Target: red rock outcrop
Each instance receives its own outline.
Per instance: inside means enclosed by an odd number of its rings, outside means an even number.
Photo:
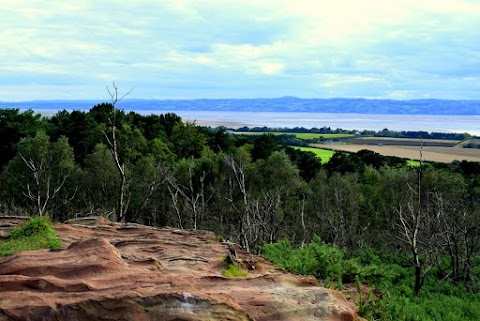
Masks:
[[[288,274],[261,258],[246,253],[240,249],[236,248],[237,260],[252,268],[246,278],[224,278],[220,272],[225,268],[224,260],[230,252],[227,244],[221,244],[211,232],[182,230],[167,228],[159,229],[131,224],[118,224],[95,220],[93,225],[79,224],[59,224],[55,226],[65,249],[55,251],[43,250],[25,252],[0,260],[0,320],[133,320],[137,321],[150,320],[186,321],[203,320],[287,320],[291,321],[326,320],[356,320],[356,307],[339,292],[320,287],[314,278]]]

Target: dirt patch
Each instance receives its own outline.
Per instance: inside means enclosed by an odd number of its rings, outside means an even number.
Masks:
[[[449,147],[453,147],[457,145],[461,141],[445,140],[435,140],[431,139],[425,140],[417,139],[397,138],[375,137],[369,137],[365,138],[361,138],[347,139],[343,141],[349,144],[372,145],[383,145],[406,146],[422,146]]]

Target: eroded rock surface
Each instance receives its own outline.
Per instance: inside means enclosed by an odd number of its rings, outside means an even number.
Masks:
[[[28,219],[28,217],[20,216],[0,216],[0,241],[6,239],[10,230],[17,225],[25,223]]]
[[[117,224],[92,219],[88,224],[57,224],[56,228],[65,249],[53,251],[43,250],[25,252],[0,260],[0,320],[136,320],[202,321],[209,320],[287,320],[291,321],[326,320],[356,320],[356,308],[341,293],[320,287],[314,278],[287,274],[263,259],[246,253],[240,249],[236,249],[237,260],[254,270],[249,270],[247,278],[224,278],[221,273],[225,266],[224,258],[231,252],[227,244],[221,244],[211,232],[180,230],[169,228],[158,229],[132,224]]]

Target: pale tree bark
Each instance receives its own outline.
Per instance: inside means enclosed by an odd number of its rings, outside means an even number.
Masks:
[[[39,133],[33,138],[29,138],[21,142],[23,147],[19,146],[18,158],[11,163],[23,164],[28,170],[30,179],[27,179],[23,184],[23,195],[34,204],[38,215],[42,216],[47,214],[47,210],[51,208],[52,201],[57,201],[57,206],[63,206],[75,197],[77,189],[69,195],[60,192],[65,189],[66,182],[72,173],[73,167],[73,156],[66,140],[60,140],[54,143],[49,143],[49,137],[43,133]],[[10,169],[13,171],[23,170],[23,166]]]
[[[270,243],[277,242],[279,234],[281,228],[284,224],[286,217],[282,212],[281,206],[282,204],[282,196],[279,190],[268,190],[262,194],[264,195],[253,202],[252,213],[254,232],[255,239],[252,242],[252,248],[255,252],[262,241],[266,241]]]
[[[239,225],[239,241],[248,253],[251,249],[251,240],[255,238],[252,234],[253,225],[252,222],[251,212],[249,204],[249,198],[246,187],[245,169],[243,163],[235,160],[233,156],[229,156],[223,155],[224,161],[227,167],[231,169],[233,176],[230,180],[230,197],[226,198],[230,203],[236,213]],[[241,204],[243,205],[241,209],[236,206],[233,196],[233,191],[236,187],[239,191],[241,195]]]
[[[199,179],[199,187],[198,191],[195,187],[194,176],[195,158],[190,158],[188,166],[188,181],[185,186],[179,182],[173,175],[169,175],[166,179],[171,197],[181,225],[180,214],[180,210],[178,206],[178,197],[181,196],[185,204],[184,208],[188,208],[189,210],[192,223],[192,228],[197,231],[201,222],[208,210],[208,204],[213,196],[213,193],[207,195],[205,184],[206,173],[204,170]]]
[[[448,215],[444,198],[438,191],[433,192],[436,209],[436,218],[440,231],[439,235],[442,242],[438,247],[442,246],[442,250],[446,252],[450,260],[450,271],[447,275],[444,271],[445,277],[450,277],[455,281],[462,280],[467,288],[478,290],[478,287],[472,271],[472,258],[479,247],[479,236],[480,226],[478,220],[473,214],[476,210],[469,210],[465,207],[461,209],[458,208],[450,209],[450,215]],[[454,215],[451,215],[453,211]]]
[[[139,217],[140,213],[145,207],[154,194],[164,183],[168,181],[170,173],[167,171],[161,162],[158,162],[156,169],[156,177],[149,184],[146,192],[141,203],[138,207],[133,216],[133,220]]]
[[[107,90],[111,98],[111,104],[113,108],[113,113],[112,118],[110,118],[111,133],[109,136],[104,130],[103,133],[107,142],[108,146],[113,158],[119,175],[120,181],[118,189],[118,198],[116,210],[117,221],[124,221],[126,213],[128,209],[130,199],[128,194],[127,177],[125,163],[121,161],[118,146],[118,140],[116,134],[116,116],[117,112],[116,108],[116,104],[132,92],[133,88],[123,95],[119,97],[118,88],[113,81],[112,88],[107,86]]]
[[[428,244],[425,242],[431,242],[432,235],[425,235],[432,231],[428,228],[430,218],[426,209],[423,209],[422,202],[422,173],[423,175],[422,147],[420,150],[420,164],[416,171],[416,180],[414,186],[407,182],[406,183],[409,191],[409,195],[405,205],[401,203],[396,210],[400,223],[400,234],[407,245],[412,255],[412,261],[415,271],[414,293],[418,295],[422,287],[428,272],[433,266],[425,260],[429,257]],[[422,261],[422,254],[424,256]]]
[[[18,153],[21,159],[32,173],[34,180],[34,187],[27,183],[26,190],[22,193],[34,203],[40,216],[46,215],[46,210],[50,200],[56,199],[60,191],[64,186],[69,175],[64,175],[61,181],[56,187],[51,187],[51,176],[50,169],[51,171],[52,156],[50,159],[46,159],[42,156],[40,163],[36,164],[31,158],[27,159],[22,153]],[[67,200],[67,201],[73,199],[75,194]]]

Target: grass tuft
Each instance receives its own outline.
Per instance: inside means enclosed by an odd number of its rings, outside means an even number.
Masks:
[[[224,277],[231,278],[242,278],[247,276],[249,274],[245,271],[244,271],[238,267],[233,264],[228,264],[227,268],[221,272]]]
[[[0,258],[20,252],[25,251],[49,248],[47,249],[57,249],[61,247],[61,243],[47,216],[42,217],[31,217],[25,224],[16,227],[11,230],[7,241],[0,243]]]

